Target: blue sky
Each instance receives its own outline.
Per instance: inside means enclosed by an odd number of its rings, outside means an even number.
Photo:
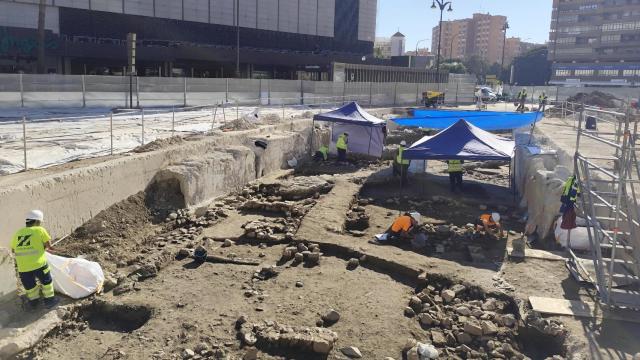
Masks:
[[[471,17],[473,13],[487,13],[507,16],[510,27],[507,33],[508,37],[519,37],[524,41],[542,43],[548,40],[552,8],[552,0],[452,0],[453,12],[449,12],[445,10],[443,20],[451,20]],[[415,49],[417,41],[431,37],[431,29],[438,24],[440,11],[431,9],[432,0],[378,0],[378,20],[376,36],[389,37],[399,30],[407,37],[406,50]],[[431,47],[431,41],[421,42],[420,47]]]

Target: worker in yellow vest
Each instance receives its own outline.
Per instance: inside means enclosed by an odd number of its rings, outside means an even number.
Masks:
[[[50,242],[51,238],[47,231],[42,225],[44,215],[42,211],[38,210],[31,210],[26,217],[26,226],[15,233],[11,242],[11,248],[15,255],[17,267],[21,281],[25,289],[26,295],[29,301],[29,305],[34,308],[38,305],[40,298],[40,292],[42,292],[45,305],[50,308],[55,306],[59,301],[55,296],[53,282],[48,264],[46,259],[45,250],[53,250]]]
[[[447,162],[448,166],[448,170],[450,182],[450,186],[451,192],[455,192],[457,187],[462,192],[463,174],[463,168],[462,164],[465,162],[462,160],[448,160]]]
[[[408,181],[408,175],[410,164],[410,160],[404,159],[404,152],[406,149],[407,142],[403,140],[399,146],[397,155],[394,161],[393,172],[394,176],[401,176],[401,186],[406,186]]]
[[[340,134],[338,138],[336,143],[336,147],[338,155],[338,162],[346,162],[347,160],[346,155],[347,157],[348,142],[348,138],[349,134],[347,133],[342,133],[344,134]]]
[[[318,162],[322,161],[326,161],[328,160],[328,156],[329,148],[325,145],[321,145],[319,149],[316,152],[313,158],[314,158],[314,160]]]

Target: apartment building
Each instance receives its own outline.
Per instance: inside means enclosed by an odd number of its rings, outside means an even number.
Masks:
[[[554,0],[550,35],[549,58],[552,63],[552,84],[582,86],[640,86],[640,0]]]
[[[503,41],[504,34],[503,30],[508,18],[504,16],[496,16],[488,14],[474,14],[472,18],[442,22],[441,59],[458,58],[466,58],[476,55],[480,57],[485,61],[491,64],[500,62],[502,58]],[[439,26],[435,26],[432,31],[432,50],[437,54],[439,34]]]

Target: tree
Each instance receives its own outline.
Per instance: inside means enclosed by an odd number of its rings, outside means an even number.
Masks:
[[[526,53],[515,58],[512,64],[514,68],[514,77],[513,82],[519,85],[526,86],[542,86],[547,84],[551,75],[551,62],[547,60],[548,54],[548,49],[546,46],[533,49]]]
[[[455,62],[451,61],[453,62],[446,62],[442,63],[440,67],[442,71],[443,70],[450,72],[448,73],[459,74],[463,74],[467,73],[467,69],[463,63],[459,62]]]
[[[464,61],[464,65],[467,69],[467,72],[471,74],[475,74],[479,82],[484,82],[485,75],[487,74],[488,65],[480,56],[476,55],[472,55],[472,56],[468,58]]]

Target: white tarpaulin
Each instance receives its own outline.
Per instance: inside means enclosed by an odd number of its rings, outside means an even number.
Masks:
[[[67,258],[51,254],[47,252],[46,256],[50,269],[55,291],[66,295],[74,299],[78,299],[86,297],[94,293],[102,291],[102,289],[105,278],[102,268],[98,263],[78,258]]]
[[[340,134],[345,133],[349,133],[348,142],[348,152],[369,155],[375,157],[382,157],[384,145],[384,135],[381,127],[374,127],[357,125],[353,124],[336,123],[333,125],[332,136],[332,149],[335,149],[335,144]]]

